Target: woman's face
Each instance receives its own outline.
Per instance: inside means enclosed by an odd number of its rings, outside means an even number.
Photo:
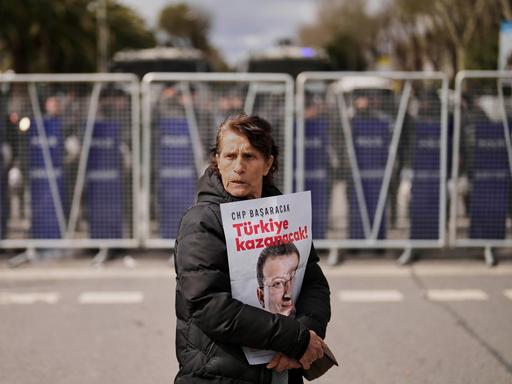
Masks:
[[[227,130],[221,135],[220,146],[220,153],[216,155],[217,162],[223,185],[226,191],[233,196],[241,198],[260,198],[262,193],[263,177],[267,175],[273,163],[273,155],[266,159],[260,151],[253,147],[247,137],[237,132],[231,130]]]

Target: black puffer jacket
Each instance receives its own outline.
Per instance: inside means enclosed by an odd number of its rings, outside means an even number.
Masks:
[[[177,275],[176,294],[176,314],[177,318],[176,351],[180,367],[175,383],[270,383],[272,371],[261,365],[249,365],[241,348],[242,345],[262,349],[279,351],[298,360],[303,356],[309,342],[309,329],[314,330],[320,337],[325,337],[326,326],[330,318],[330,296],[328,284],[318,264],[318,258],[314,249],[310,254],[300,295],[297,300],[295,319],[272,313],[243,303],[232,298],[231,293],[227,254],[219,204],[238,200],[225,191],[219,177],[209,168],[199,181],[198,201],[183,217],[175,247],[175,267]],[[301,370],[290,370],[289,383],[302,383]],[[280,194],[276,187],[264,188],[263,197]]]

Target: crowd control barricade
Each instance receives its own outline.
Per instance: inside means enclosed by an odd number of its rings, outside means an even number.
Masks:
[[[450,245],[457,247],[483,247],[486,262],[491,265],[496,262],[491,247],[508,247],[512,245],[511,215],[512,181],[512,151],[510,126],[511,122],[512,106],[511,88],[512,84],[512,71],[460,71],[456,77],[454,124],[454,144],[452,168],[453,182],[451,186],[450,232]]]
[[[448,79],[443,73],[395,72],[304,72],[298,76],[296,84],[297,94],[297,163],[296,184],[298,190],[311,190],[313,213],[313,235],[316,247],[329,248],[336,254],[338,248],[435,248],[445,245],[446,201],[447,118]]]
[[[142,79],[143,109],[143,202],[144,221],[143,236],[144,246],[150,248],[168,248],[174,245],[182,215],[196,200],[197,181],[208,165],[211,149],[215,143],[215,135],[218,127],[228,116],[238,113],[257,114],[269,121],[273,127],[273,135],[280,150],[280,169],[275,181],[284,194],[292,191],[292,177],[293,81],[290,76],[282,74],[202,73],[149,73]]]
[[[4,114],[0,132],[3,148],[0,196],[0,222],[4,223],[0,231],[0,248],[55,249],[70,248],[127,248],[138,247],[140,243],[139,218],[139,186],[140,172],[139,157],[140,95],[138,79],[134,75],[122,74],[14,75],[4,74],[0,76],[0,109]]]

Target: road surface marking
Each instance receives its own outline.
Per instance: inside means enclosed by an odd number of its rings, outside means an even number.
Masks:
[[[339,300],[343,302],[350,302],[355,303],[359,302],[363,303],[380,302],[399,302],[403,300],[403,296],[401,292],[396,290],[343,290],[338,292],[338,296]]]
[[[496,268],[489,268],[483,263],[479,264],[467,263],[446,263],[421,265],[414,265],[410,267],[405,267],[387,263],[352,263],[348,262],[335,266],[322,265],[322,270],[327,277],[408,277],[413,274],[419,276],[445,276],[449,277],[454,276],[508,276],[512,275],[512,265],[501,265]]]
[[[163,265],[162,268],[134,269],[120,269],[116,268],[108,269],[96,269],[88,267],[80,268],[52,268],[36,269],[14,270],[0,270],[0,280],[11,281],[50,280],[74,280],[117,279],[153,279],[157,278],[172,279],[176,276],[174,270]]]
[[[503,292],[506,297],[512,300],[512,289],[507,289],[509,290],[504,290],[504,292]]]
[[[138,292],[84,292],[80,295],[78,299],[79,303],[84,304],[124,304],[141,303],[144,297],[142,292]]]
[[[488,296],[484,291],[475,289],[462,289],[458,290],[450,289],[432,289],[425,292],[427,298],[432,301],[480,301],[488,299]]]
[[[28,293],[0,292],[0,304],[33,304],[39,302],[49,304],[55,304],[59,299],[60,295],[55,292],[36,292]]]
[[[420,276],[512,276],[512,264],[500,265],[496,268],[489,268],[483,263],[479,264],[469,263],[448,263],[420,265],[404,268],[388,262],[362,263],[353,263],[347,262],[334,267],[325,265],[321,267],[328,278],[345,277],[409,277],[413,274]],[[175,279],[175,271],[168,262],[162,261],[156,268],[153,263],[151,267],[139,267],[131,269],[109,266],[99,269],[91,268],[88,264],[81,267],[70,267],[30,268],[14,270],[10,269],[0,269],[0,281],[61,280],[73,280],[77,279],[84,280],[109,279]]]

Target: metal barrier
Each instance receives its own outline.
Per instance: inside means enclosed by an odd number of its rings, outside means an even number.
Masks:
[[[125,74],[42,75],[5,75],[0,75],[0,145],[1,149],[0,165],[0,248],[86,248],[137,247],[139,243],[139,171],[139,84],[136,76]]]
[[[454,125],[454,147],[452,169],[453,181],[451,188],[450,245],[458,247],[485,247],[485,260],[491,265],[496,263],[491,247],[512,246],[511,198],[512,188],[511,178],[512,172],[512,147],[510,135],[510,115],[512,111],[512,100],[511,93],[512,71],[460,71],[456,77]]]
[[[447,129],[447,99],[448,77],[441,73],[391,72],[304,72],[297,77],[297,190],[312,190],[313,208],[313,235],[317,247],[336,249],[341,248],[405,248],[408,252],[412,248],[441,247],[445,244]]]
[[[277,183],[283,192],[308,189],[312,191],[314,237],[317,248],[405,248],[407,253],[414,248],[435,248],[448,244],[454,247],[484,247],[487,263],[495,263],[491,248],[512,246],[511,192],[512,150],[508,117],[512,103],[512,72],[486,71],[464,71],[457,74],[453,125],[448,123],[448,79],[443,73],[389,72],[306,72],[297,77],[296,112],[296,131],[293,124],[293,80],[284,74],[149,73],[142,81],[143,138],[139,137],[140,115],[139,82],[135,76],[122,74],[46,75],[0,75],[0,248],[172,248],[181,215],[195,201],[196,181],[205,168],[218,124],[229,114],[243,111],[264,116],[275,128],[274,136],[281,150],[281,169]],[[451,169],[450,237],[446,239],[447,169]],[[143,144],[141,175],[140,139]]]
[[[142,83],[143,103],[143,213],[143,246],[151,248],[169,248],[173,246],[181,217],[185,210],[194,203],[196,195],[196,183],[206,167],[209,159],[209,150],[214,144],[217,127],[230,114],[241,112],[262,115],[272,124],[276,141],[282,152],[277,184],[284,193],[292,192],[293,102],[293,81],[290,76],[282,74],[197,73],[150,73],[145,76]]]

